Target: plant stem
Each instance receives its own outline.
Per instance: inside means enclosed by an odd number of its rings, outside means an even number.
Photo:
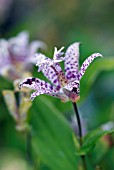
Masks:
[[[78,110],[77,105],[75,102],[72,102],[74,109],[76,115],[77,121],[79,132],[79,139],[80,145],[81,147],[83,143],[82,140],[82,129],[81,122]],[[84,170],[88,169],[86,168],[86,164],[85,155],[82,155],[81,158],[82,158],[83,166]]]
[[[73,103],[74,110],[76,115],[78,125],[79,131],[79,140],[81,146],[82,144],[82,130],[80,118],[78,111],[78,109],[76,103]]]
[[[88,169],[87,168],[86,163],[85,155],[82,155],[81,158],[82,158],[83,166],[84,170]]]

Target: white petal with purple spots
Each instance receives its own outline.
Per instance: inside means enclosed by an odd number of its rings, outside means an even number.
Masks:
[[[50,65],[51,61],[51,59],[47,57],[43,54],[39,53],[37,53],[35,54],[36,66],[40,66],[39,67],[43,64],[48,65]]]
[[[84,74],[86,70],[93,60],[97,57],[101,57],[103,56],[99,53],[95,53],[93,54],[86,59],[83,63],[78,74],[78,80],[82,80],[81,79]]]
[[[68,80],[68,82],[71,82],[75,80],[76,79],[77,79],[78,68],[79,62],[79,47],[80,43],[79,42],[75,42],[77,43],[74,43],[68,47],[68,48],[65,55],[65,60],[64,58],[65,62],[65,74]]]
[[[56,88],[57,87],[55,87],[49,83],[44,81],[45,80],[41,80],[37,78],[30,77],[26,79],[21,83],[20,82],[19,88],[23,87],[27,87],[32,89],[35,90],[39,91],[40,93],[40,91],[45,92],[45,89],[50,92],[55,92]]]
[[[46,94],[54,97],[59,98],[63,101],[67,101],[68,99],[68,97],[63,93],[59,91],[58,90],[57,88],[50,84],[44,81],[37,78],[33,78],[32,77],[25,79],[19,86],[19,88],[26,87],[27,87],[31,89],[36,90],[36,91],[31,94],[31,100],[34,100],[35,97],[40,95],[42,94]]]
[[[60,63],[53,63],[53,65],[51,60],[52,59],[50,59],[46,57],[42,54],[43,55],[39,55],[39,60],[37,62],[39,67],[38,72],[41,71],[42,71],[44,75],[48,78],[48,81],[49,79],[52,83],[53,84],[57,87],[60,88],[64,82],[65,83],[67,81],[63,72],[59,64]]]

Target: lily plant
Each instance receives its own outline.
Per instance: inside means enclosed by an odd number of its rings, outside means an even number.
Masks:
[[[34,59],[33,54],[36,53],[39,48],[41,48],[45,49],[46,47],[46,46],[42,41],[38,41],[36,40],[29,43],[29,33],[26,31],[24,31],[20,33],[15,37],[13,37],[7,40],[5,39],[0,39],[0,75],[5,77],[11,80],[19,79],[24,77],[24,73],[27,72],[31,72],[31,69],[34,62]]]
[[[22,82],[20,83],[19,88],[23,87],[27,87],[36,91],[31,94],[31,100],[34,100],[35,97],[40,95],[42,94],[46,94],[55,97],[60,98],[62,102],[72,101],[77,120],[78,127],[79,133],[79,139],[80,145],[81,147],[83,143],[82,138],[83,137],[82,130],[81,122],[79,114],[76,103],[80,98],[80,81],[84,74],[86,70],[93,60],[97,57],[101,57],[103,56],[99,53],[95,53],[88,57],[83,63],[80,69],[79,68],[79,47],[80,43],[78,42],[74,42],[76,43],[71,44],[66,51],[66,52],[63,58],[63,53],[62,51],[64,47],[63,47],[59,50],[58,51],[56,47],[54,51],[53,59],[51,59],[40,53],[41,54],[35,54],[36,60],[36,64],[39,68],[38,67],[38,72],[42,71],[44,75],[51,83],[45,82],[45,81],[38,78],[31,77],[27,78]],[[83,155],[81,156],[82,160],[84,169],[86,170],[86,163],[85,156]],[[64,64],[65,70],[63,71],[59,63],[59,62],[64,61]]]
[[[80,69],[79,68],[79,47],[80,43],[78,42],[74,42],[76,43],[71,44],[66,51],[65,55],[63,58],[63,51],[62,53],[63,47],[59,50],[58,51],[56,47],[54,51],[53,59],[51,59],[40,53],[39,54],[35,54],[36,58],[36,64],[39,67],[38,72],[40,71],[44,72],[43,73],[51,83],[51,84],[40,79],[32,77],[27,78],[22,82],[20,83],[19,88],[23,87],[27,87],[36,91],[31,94],[31,100],[34,100],[35,97],[40,95],[42,94],[46,94],[55,97],[59,98],[63,101],[66,102],[69,100],[71,100],[73,102],[77,102],[80,98],[80,81],[84,74],[86,70],[92,61],[97,57],[101,57],[103,56],[99,53],[95,53],[88,57],[83,63]],[[64,61],[65,73],[63,71],[59,63],[59,62]]]

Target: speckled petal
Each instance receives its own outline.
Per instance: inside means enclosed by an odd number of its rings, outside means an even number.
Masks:
[[[49,95],[60,99],[62,102],[67,102],[69,99],[66,94],[58,92],[59,93],[50,93]]]
[[[57,87],[58,87],[59,90],[61,86],[62,87],[66,85],[67,84],[67,80],[59,64],[58,63],[54,63],[54,64],[50,66],[45,66],[47,67],[42,70],[43,73],[52,83],[53,84]]]
[[[39,53],[36,53],[34,57],[35,57],[36,65],[37,66],[40,68],[41,66],[43,69],[42,64],[45,65],[43,64],[47,65],[50,65],[51,61],[51,59],[47,57],[43,54]],[[40,70],[41,72],[41,69]]]
[[[65,74],[68,80],[68,82],[71,82],[75,80],[76,79],[77,79],[78,68],[79,62],[79,47],[80,43],[79,42],[75,42],[77,43],[74,43],[68,47],[68,48],[65,55]]]
[[[52,92],[53,92],[54,88],[55,87],[50,84],[50,83],[43,81],[45,80],[41,80],[37,78],[31,77],[28,78],[24,80],[24,81],[19,84],[19,88],[23,87],[27,87],[34,90],[40,91],[44,89],[45,90],[46,89]]]
[[[97,57],[101,57],[103,56],[99,53],[95,53],[93,54],[86,59],[83,63],[78,74],[78,80],[82,80],[81,79],[84,74],[86,70],[93,60]]]
[[[39,91],[36,91],[31,94],[31,98],[30,96],[31,101],[33,101],[35,97],[40,95],[41,94],[46,94],[53,97],[58,98],[63,102],[66,102],[70,99],[63,93],[59,93],[59,92],[55,90],[57,92],[50,92],[46,91],[48,92],[45,91],[45,93],[41,93],[41,91],[39,94]]]
[[[79,89],[80,87],[80,83],[77,79],[76,81],[74,81],[66,85],[64,88],[70,91],[74,90],[72,89],[74,88]]]
[[[25,79],[21,84],[20,82],[19,88],[23,87],[27,87],[31,89],[35,90],[37,91],[33,93],[31,97],[33,101],[33,97],[36,96],[40,95],[41,94],[49,94],[50,95],[52,93],[58,93],[58,90],[52,85],[44,81],[37,78],[30,77],[30,78]]]
[[[66,94],[70,101],[71,100],[73,102],[77,102],[80,98],[80,86],[79,81],[75,81],[73,82],[72,82],[68,84],[63,88],[63,92]]]
[[[67,81],[67,79],[66,79],[64,74],[59,64],[60,63],[55,63],[54,61],[49,58],[48,59],[45,55],[41,54],[36,54],[36,58],[37,64],[39,67],[38,72],[40,71],[44,72],[43,73],[47,78],[48,79],[53,83],[51,84],[54,84],[59,90],[62,86],[66,85]]]

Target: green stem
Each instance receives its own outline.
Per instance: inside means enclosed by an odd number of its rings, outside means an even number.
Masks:
[[[74,109],[76,115],[77,121],[79,132],[79,139],[80,145],[81,147],[83,143],[82,140],[82,128],[79,114],[77,106],[78,105],[74,102],[72,102]],[[86,168],[86,164],[85,155],[82,155],[81,158],[82,158],[83,166],[84,170],[88,169]]]

